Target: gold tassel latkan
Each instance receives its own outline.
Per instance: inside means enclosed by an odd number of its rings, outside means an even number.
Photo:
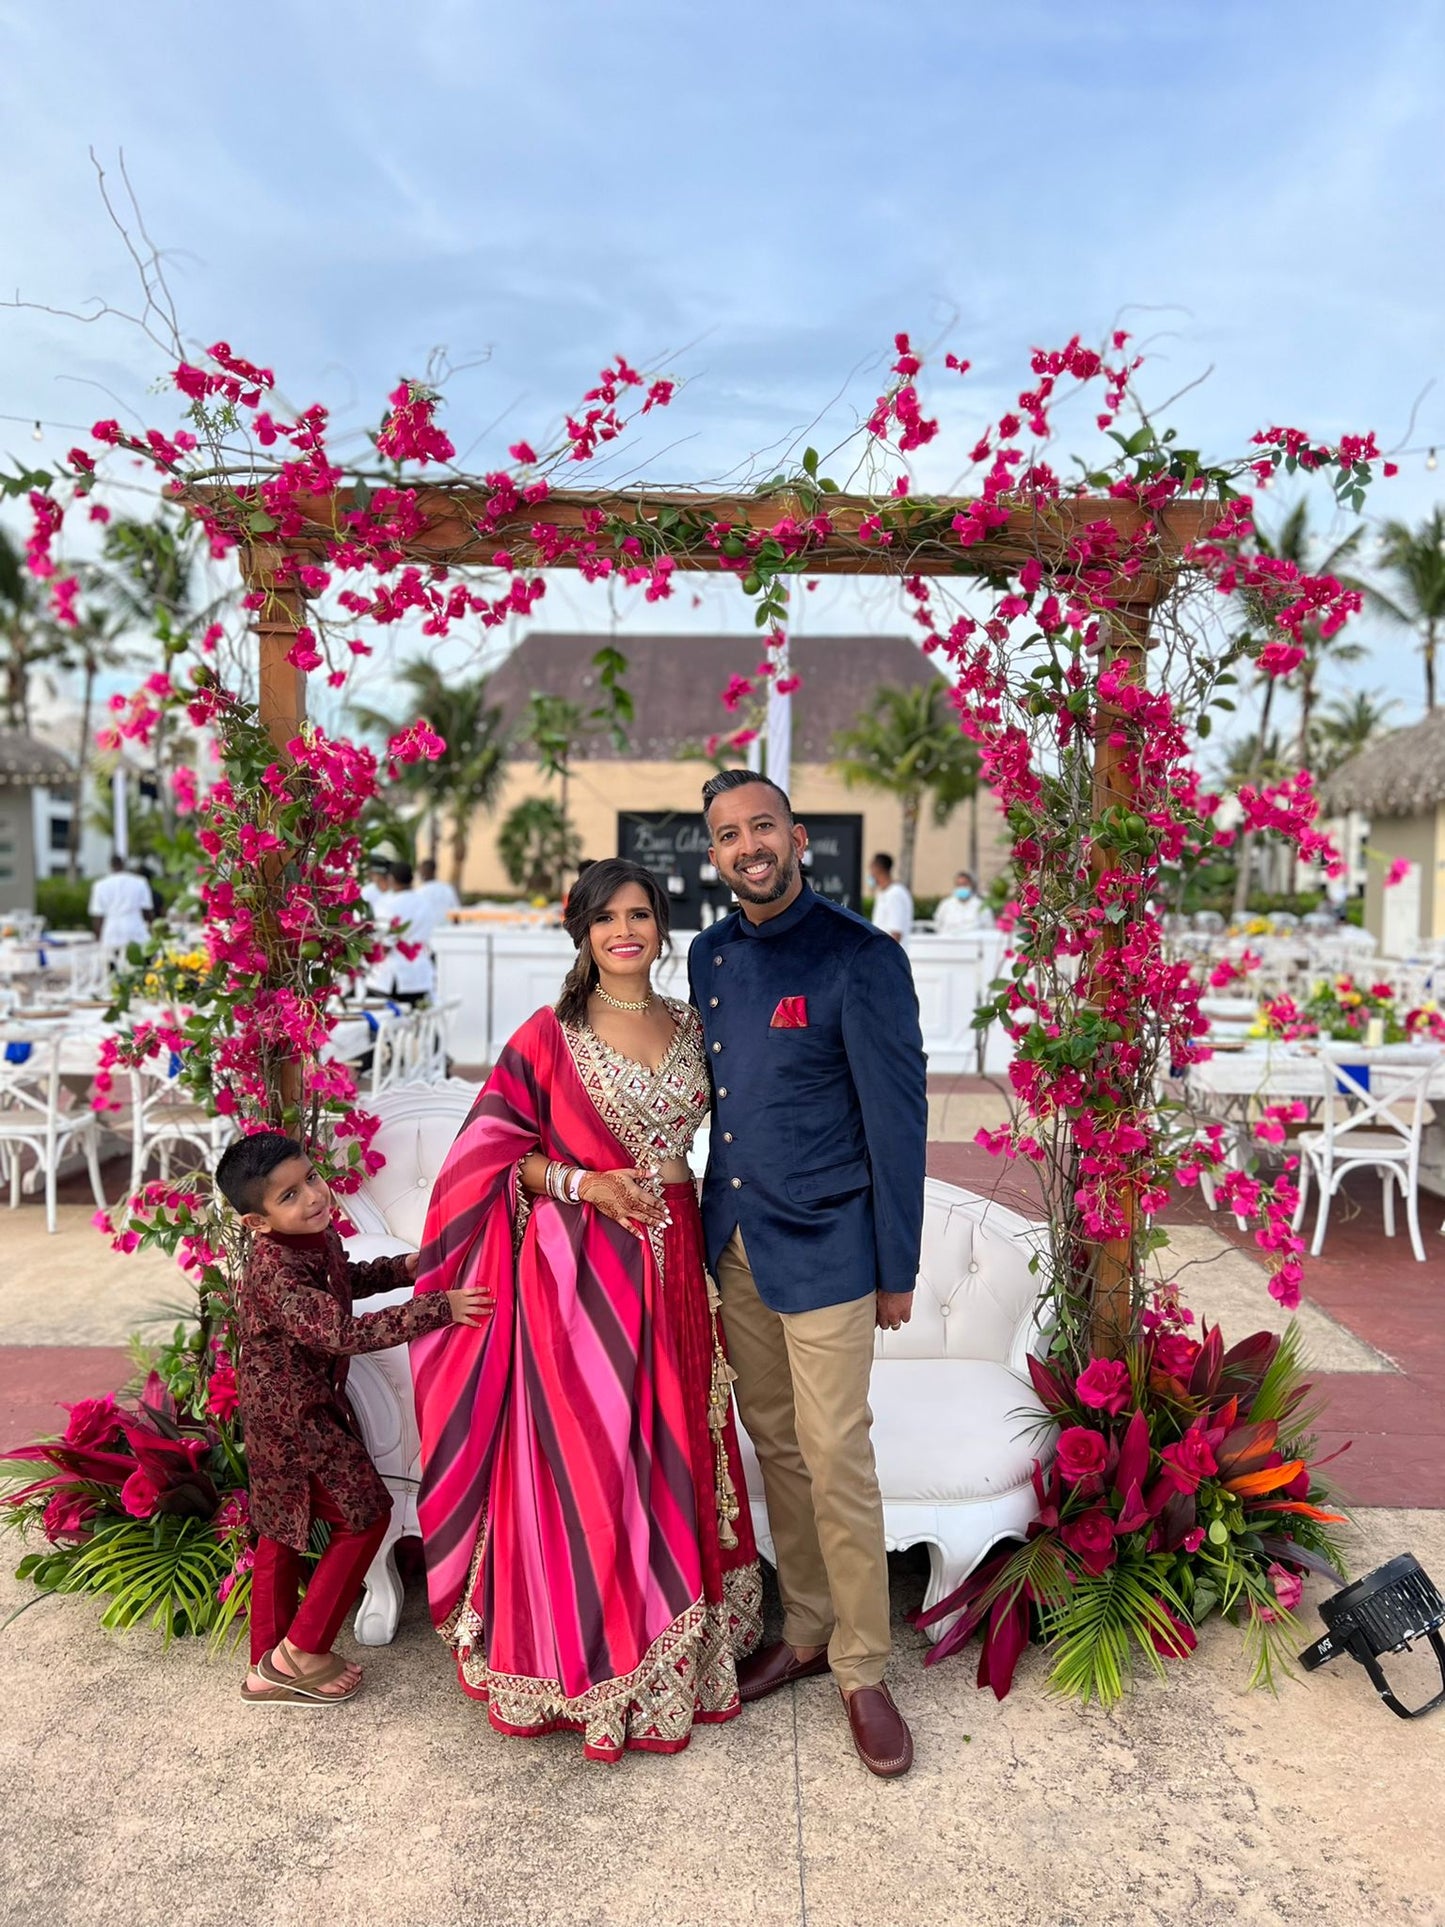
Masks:
[[[718,1519],[718,1540],[722,1549],[735,1550],[739,1542],[732,1522],[740,1516],[740,1505],[728,1465],[725,1430],[731,1404],[731,1385],[736,1375],[729,1366],[722,1344],[717,1314],[720,1301],[713,1280],[708,1276],[709,1311],[713,1344],[713,1368],[709,1399],[708,1424],[713,1438],[715,1457],[715,1500]]]

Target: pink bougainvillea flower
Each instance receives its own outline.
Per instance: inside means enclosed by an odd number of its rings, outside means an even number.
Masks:
[[[1409,859],[1399,858],[1391,862],[1384,878],[1384,887],[1393,888],[1404,882],[1410,873],[1412,865]]]
[[[1132,1390],[1128,1366],[1119,1361],[1104,1359],[1093,1359],[1076,1379],[1076,1395],[1083,1405],[1117,1415],[1129,1401]]]

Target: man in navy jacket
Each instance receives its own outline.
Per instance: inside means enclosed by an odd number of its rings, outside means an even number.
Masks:
[[[703,788],[712,859],[740,906],[693,941],[688,969],[713,1075],[713,1125],[702,1207],[709,1265],[718,1283],[741,1415],[760,1460],[785,1614],[782,1641],[745,1661],[738,1675],[743,1700],[753,1700],[795,1679],[832,1669],[843,1695],[857,1751],[874,1773],[898,1775],[912,1763],[912,1740],[883,1680],[890,1647],[888,1582],[881,1501],[871,1445],[868,1391],[876,1326],[895,1329],[909,1317],[920,1252],[927,1124],[926,1069],[910,965],[901,947],[864,920],[816,895],[804,881],[800,859],[808,841],[783,792],[748,770],[713,776]]]

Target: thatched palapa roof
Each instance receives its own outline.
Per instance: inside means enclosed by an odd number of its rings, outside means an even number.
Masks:
[[[73,767],[68,757],[28,734],[20,731],[0,730],[0,788],[26,787],[31,788],[67,784],[73,780]]]
[[[761,691],[762,680],[752,673],[765,652],[761,638],[743,635],[597,635],[533,631],[488,679],[488,699],[501,707],[508,728],[521,729],[531,691],[547,691],[592,705],[601,693],[592,659],[610,641],[626,657],[628,666],[622,679],[636,706],[627,747],[620,752],[606,732],[587,740],[585,759],[671,761],[685,747],[741,726],[742,716],[729,714],[718,698],[734,674],[747,675]],[[906,636],[794,636],[790,643],[791,669],[803,679],[795,704],[792,751],[794,763],[827,763],[833,756],[833,737],[872,705],[880,686],[907,687],[945,681],[927,656]],[[511,757],[525,760],[531,753],[518,741]]]
[[[1348,760],[1321,787],[1321,800],[1326,812],[1338,813],[1353,810],[1373,819],[1410,818],[1431,812],[1445,800],[1445,711],[1435,711],[1414,725],[1397,731]]]

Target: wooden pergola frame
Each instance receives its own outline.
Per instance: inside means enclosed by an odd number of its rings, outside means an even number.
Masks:
[[[471,484],[417,488],[414,498],[424,520],[419,533],[391,545],[410,563],[493,569],[496,554],[504,549],[519,572],[577,565],[575,552],[548,552],[533,532],[544,526],[570,538],[586,537],[588,511],[631,524],[649,552],[671,554],[676,568],[720,571],[730,564],[706,544],[680,554],[673,534],[679,515],[764,533],[788,515],[803,523],[826,511],[832,533],[811,540],[797,567],[804,573],[1007,579],[1028,559],[1067,566],[1072,545],[1088,526],[1108,522],[1125,544],[1147,534],[1154,545],[1151,571],[1116,575],[1103,595],[1108,636],[1098,662],[1122,668],[1128,680],[1142,680],[1151,616],[1182,565],[1183,551],[1206,535],[1220,511],[1217,503],[1195,502],[1148,510],[1112,497],[1082,496],[1014,509],[1006,522],[966,551],[947,537],[953,515],[975,506],[971,498],[888,501],[830,493],[813,498],[783,487],[736,496],[675,490],[553,491],[545,501],[490,522],[490,494]],[[277,543],[254,537],[241,551],[246,586],[266,597],[257,614],[260,718],[281,751],[305,718],[305,674],[286,661],[303,618],[303,593],[283,564],[316,555],[349,532],[344,516],[368,500],[345,490],[296,503],[306,527]],[[1136,1225],[1127,1236],[1098,1245],[1093,1252],[1093,1331],[1096,1351],[1117,1356],[1129,1332]],[[1135,801],[1122,747],[1112,726],[1095,730],[1093,813]],[[901,523],[890,546],[866,543],[859,532],[864,518],[882,513]],[[1112,724],[1118,712],[1102,704],[1099,720]],[[220,490],[196,491],[218,507]]]

